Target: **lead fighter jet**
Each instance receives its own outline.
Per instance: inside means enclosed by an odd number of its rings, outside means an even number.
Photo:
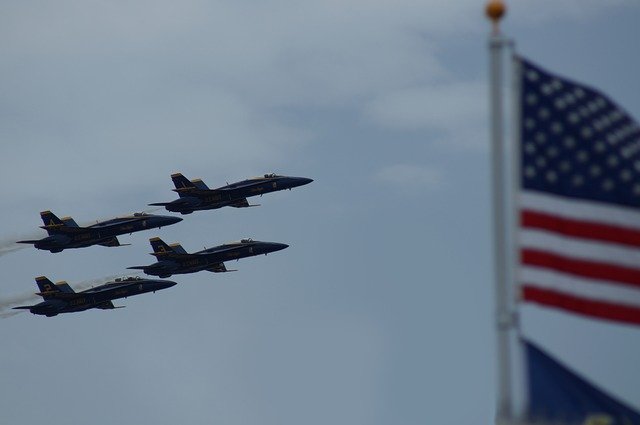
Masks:
[[[14,307],[14,309],[25,309],[36,315],[43,315],[50,317],[63,313],[82,311],[93,308],[107,309],[124,308],[114,306],[111,300],[123,298],[148,292],[153,292],[174,286],[177,282],[169,281],[144,279],[137,277],[131,277],[120,279],[77,293],[64,281],[55,284],[43,275],[35,279],[40,291],[37,295],[43,296],[44,301],[35,305]]]
[[[280,243],[255,241],[248,239],[228,243],[189,254],[178,243],[169,245],[164,242],[160,238],[154,237],[149,240],[154,251],[151,255],[155,256],[158,262],[147,266],[136,266],[127,268],[143,270],[145,274],[158,276],[162,278],[168,277],[174,274],[183,274],[196,272],[204,270],[214,272],[227,272],[236,270],[227,270],[224,264],[225,260],[232,260],[269,253],[285,249],[288,245]]]
[[[189,214],[197,210],[216,209],[227,206],[239,208],[257,206],[248,204],[247,197],[254,196],[281,190],[290,189],[310,183],[312,179],[301,177],[282,176],[271,173],[230,184],[212,190],[200,179],[189,180],[180,173],[170,175],[176,188],[172,190],[178,193],[179,199],[169,202],[152,203],[151,206],[163,206],[169,211]]]
[[[85,227],[81,227],[70,217],[59,218],[50,211],[44,211],[40,213],[44,226],[39,226],[48,232],[49,236],[42,239],[17,241],[17,243],[32,244],[38,249],[47,250],[53,253],[61,251],[65,249],[87,247],[93,245],[99,245],[111,247],[116,246],[121,246],[116,236],[139,231],[166,226],[182,221],[182,218],[167,216],[154,215],[143,213],[136,213],[130,216],[116,218],[101,222]]]

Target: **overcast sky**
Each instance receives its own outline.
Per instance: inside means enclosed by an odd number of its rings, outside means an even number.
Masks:
[[[265,1],[3,2],[0,6],[0,196],[3,206],[0,250],[18,238],[44,237],[38,212],[47,209],[84,223],[146,209],[148,203],[172,200],[170,173],[201,178],[212,187],[268,172],[314,178],[312,185],[259,198],[262,207],[196,212],[175,226],[120,237],[126,248],[91,247],[54,254],[29,247],[0,256],[0,306],[35,293],[35,275],[75,285],[127,272],[125,267],[150,263],[148,237],[159,236],[193,251],[243,237],[290,244],[287,250],[230,264],[238,273],[173,275],[178,285],[164,291],[113,302],[127,308],[43,317],[26,312],[0,319],[0,423],[184,424],[454,424],[491,423],[494,412],[495,375],[490,230],[486,45],[489,26],[483,16],[484,1],[339,1],[309,2]],[[633,1],[530,0],[511,5],[504,27],[523,54],[548,69],[603,90],[638,119],[640,115],[640,63],[637,52],[640,7]],[[603,323],[529,306],[523,311],[523,328],[530,337],[617,396],[640,407],[637,361],[640,351],[638,328]]]

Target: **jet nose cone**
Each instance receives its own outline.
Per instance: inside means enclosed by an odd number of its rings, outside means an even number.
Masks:
[[[177,283],[177,282],[165,280],[161,280],[160,282],[159,280],[159,286],[163,289],[169,288],[176,285]]]
[[[156,220],[152,223],[156,223],[156,227],[162,227],[172,225],[179,222],[183,220],[183,219],[179,217],[169,216],[161,216],[156,218]]]
[[[288,244],[278,243],[271,243],[272,247],[271,247],[274,252],[288,248],[289,246]]]
[[[169,224],[174,224],[183,221],[183,218],[177,217],[167,217],[167,220]]]
[[[300,186],[308,184],[314,181],[313,179],[301,177],[297,179],[299,180],[298,181]]]

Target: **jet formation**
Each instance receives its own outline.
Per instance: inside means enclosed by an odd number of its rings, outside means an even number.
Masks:
[[[36,282],[40,290],[37,294],[45,300],[35,305],[14,307],[14,309],[21,309],[28,310],[33,314],[51,317],[63,313],[77,312],[94,308],[101,309],[107,309],[124,308],[114,306],[112,300],[164,289],[174,286],[176,282],[164,280],[143,279],[138,277],[131,277],[115,280],[77,293],[64,281],[55,284],[44,276],[36,277]]]
[[[227,243],[192,253],[187,253],[179,243],[168,245],[157,236],[149,240],[153,250],[151,254],[157,258],[157,262],[147,266],[132,266],[127,269],[141,269],[145,274],[157,276],[161,278],[169,277],[174,274],[187,274],[205,270],[218,273],[233,271],[226,268],[224,261],[237,259],[271,253],[287,248],[287,244],[280,243],[255,241],[251,239],[243,239],[239,241]]]
[[[86,227],[81,227],[70,217],[59,218],[50,211],[44,211],[40,213],[44,226],[39,226],[48,232],[49,236],[42,239],[17,241],[17,243],[32,244],[38,249],[45,250],[55,253],[71,248],[80,248],[95,245],[100,245],[109,247],[122,246],[116,236],[154,228],[159,228],[180,222],[183,218],[168,216],[153,215],[144,213],[136,213],[132,215],[103,221]]]
[[[42,211],[40,215],[44,225],[39,227],[47,231],[48,236],[42,239],[16,241],[23,244],[32,244],[35,248],[56,253],[68,249],[100,245],[109,247],[122,246],[116,236],[171,225],[184,220],[178,217],[140,213],[98,222],[88,226],[80,226],[70,217],[59,218],[50,211]],[[154,206],[162,206],[168,211],[187,214],[202,210],[218,209],[227,206],[238,208],[258,206],[250,204],[246,198],[301,186],[313,182],[311,178],[284,176],[271,173],[211,189],[200,179],[189,180],[179,173],[170,175],[179,198],[173,201],[148,204]],[[50,317],[63,313],[76,312],[91,309],[116,309],[112,300],[168,288],[177,284],[173,281],[132,277],[118,279],[77,293],[65,282],[53,283],[43,275],[35,279],[43,301],[35,305],[13,307],[19,310],[28,310],[34,314]],[[145,274],[165,278],[178,274],[192,273],[205,270],[217,273],[235,271],[227,269],[224,262],[278,251],[287,248],[287,244],[243,239],[188,254],[179,243],[168,245],[159,238],[154,236],[150,241],[157,262],[146,266],[133,266],[128,268],[142,270]]]
[[[151,206],[164,206],[168,211],[191,215],[194,211],[216,209],[227,206],[238,208],[259,206],[250,204],[246,198],[281,190],[290,189],[310,183],[314,180],[309,178],[285,176],[270,173],[240,181],[217,188],[211,189],[200,179],[189,180],[180,173],[176,173],[170,176],[176,188],[172,190],[178,193],[179,199],[169,202],[150,203]]]

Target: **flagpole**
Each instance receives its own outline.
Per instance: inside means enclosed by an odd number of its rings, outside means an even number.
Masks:
[[[505,231],[505,215],[504,178],[505,174],[504,159],[503,83],[503,64],[504,48],[507,44],[507,40],[501,35],[499,28],[499,22],[505,12],[505,7],[501,0],[490,0],[486,7],[486,14],[492,22],[493,27],[489,42],[490,58],[490,83],[492,163],[493,208],[495,295],[495,318],[497,338],[497,374],[498,382],[496,424],[508,424],[512,422],[510,332],[512,324],[509,303],[509,295],[506,277],[506,263],[507,259]]]

